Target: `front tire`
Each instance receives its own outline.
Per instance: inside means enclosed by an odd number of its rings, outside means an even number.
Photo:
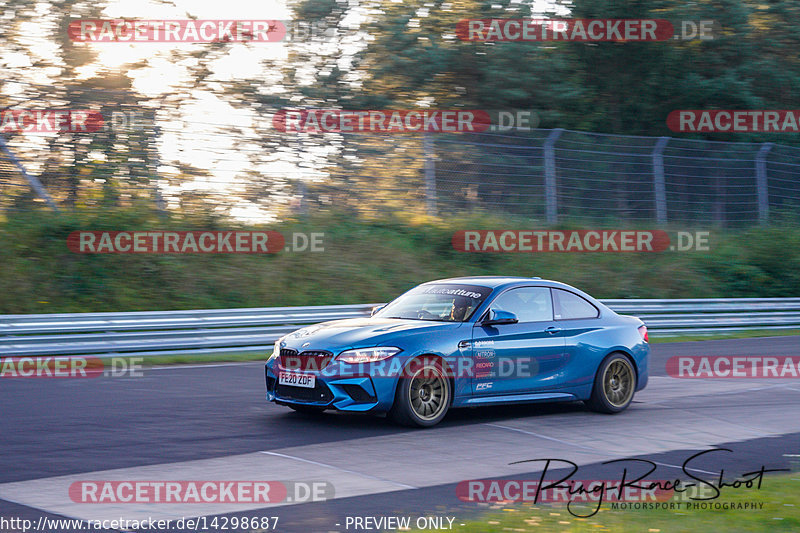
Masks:
[[[426,361],[420,367],[413,370],[410,376],[401,378],[398,385],[393,406],[389,414],[394,421],[402,425],[414,427],[430,427],[439,423],[445,416],[450,406],[452,395],[451,384],[438,361]]]
[[[635,370],[632,363],[623,353],[613,353],[606,357],[600,365],[596,374],[591,397],[585,403],[589,409],[598,412],[612,414],[620,412],[626,409],[632,401],[637,383]]]

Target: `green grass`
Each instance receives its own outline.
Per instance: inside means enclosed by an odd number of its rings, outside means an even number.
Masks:
[[[800,296],[800,228],[796,222],[736,231],[692,228],[711,231],[710,251],[645,253],[467,253],[454,250],[451,241],[455,231],[467,229],[547,229],[543,222],[485,214],[466,217],[365,220],[344,214],[329,213],[260,226],[245,226],[216,219],[169,214],[162,217],[147,211],[129,209],[54,213],[42,211],[10,212],[0,223],[0,314],[124,311],[345,304],[386,301],[421,282],[438,278],[468,275],[539,276],[572,284],[599,298],[773,297]],[[76,230],[215,230],[219,229],[276,230],[289,237],[293,232],[324,232],[324,251],[256,255],[198,254],[75,254],[66,247],[67,235]],[[650,226],[629,226],[615,222],[612,229],[654,229]],[[556,229],[578,229],[561,223]]]
[[[166,355],[148,356],[143,358],[143,365],[148,366],[188,364],[213,363],[224,362],[236,362],[267,361],[273,350],[265,350],[267,351],[247,352],[216,353],[194,354]]]
[[[493,505],[491,510],[479,519],[465,522],[465,526],[457,526],[453,529],[459,533],[556,532],[593,532],[600,531],[657,533],[734,532],[800,532],[800,471],[789,474],[766,477],[760,490],[750,489],[725,489],[718,502],[752,502],[763,503],[763,508],[743,510],[686,509],[682,504],[681,509],[635,510],[613,510],[607,501],[597,514],[588,518],[578,518],[569,513],[564,505],[533,505],[529,504]]]
[[[796,336],[800,335],[800,329],[787,329],[785,330],[748,330],[733,332],[725,334],[711,334],[705,335],[701,334],[672,336],[659,336],[657,332],[649,332],[650,344],[712,340],[759,338],[789,336]]]

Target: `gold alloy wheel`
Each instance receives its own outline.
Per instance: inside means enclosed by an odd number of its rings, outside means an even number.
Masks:
[[[445,378],[439,369],[433,366],[427,366],[417,371],[411,379],[409,390],[409,403],[416,416],[423,420],[428,421],[435,419],[447,408],[449,397],[448,385]]]
[[[613,361],[606,369],[603,378],[603,390],[606,400],[613,406],[617,408],[624,407],[630,400],[634,392],[634,375],[632,367],[627,359],[620,358]]]

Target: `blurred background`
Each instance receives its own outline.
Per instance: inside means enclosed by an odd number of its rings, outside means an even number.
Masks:
[[[584,0],[545,2],[503,1],[236,1],[3,1],[0,6],[0,109],[90,109],[103,114],[105,127],[92,133],[1,131],[0,144],[0,313],[111,311],[355,303],[386,300],[423,280],[467,274],[537,275],[575,284],[600,298],[647,297],[800,296],[800,139],[797,134],[675,133],[667,129],[666,116],[677,109],[797,109],[800,80],[800,5],[793,1]],[[76,255],[66,248],[66,235],[77,230],[214,229],[269,228],[284,232],[325,232],[325,251],[262,256],[188,255]],[[452,249],[452,233],[467,229],[602,228],[710,230],[711,250],[650,254],[466,254]],[[538,129],[466,133],[288,133],[273,126],[274,113],[286,108],[529,110],[537,117]],[[716,20],[714,39],[655,42],[466,42],[456,37],[456,24],[462,19],[532,17]],[[283,42],[151,43],[92,43],[72,41],[67,30],[72,20],[107,19],[280,19],[290,30]]]

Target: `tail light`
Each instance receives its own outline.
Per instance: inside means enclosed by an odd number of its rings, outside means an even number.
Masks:
[[[649,342],[647,327],[644,324],[637,329],[645,342]]]

